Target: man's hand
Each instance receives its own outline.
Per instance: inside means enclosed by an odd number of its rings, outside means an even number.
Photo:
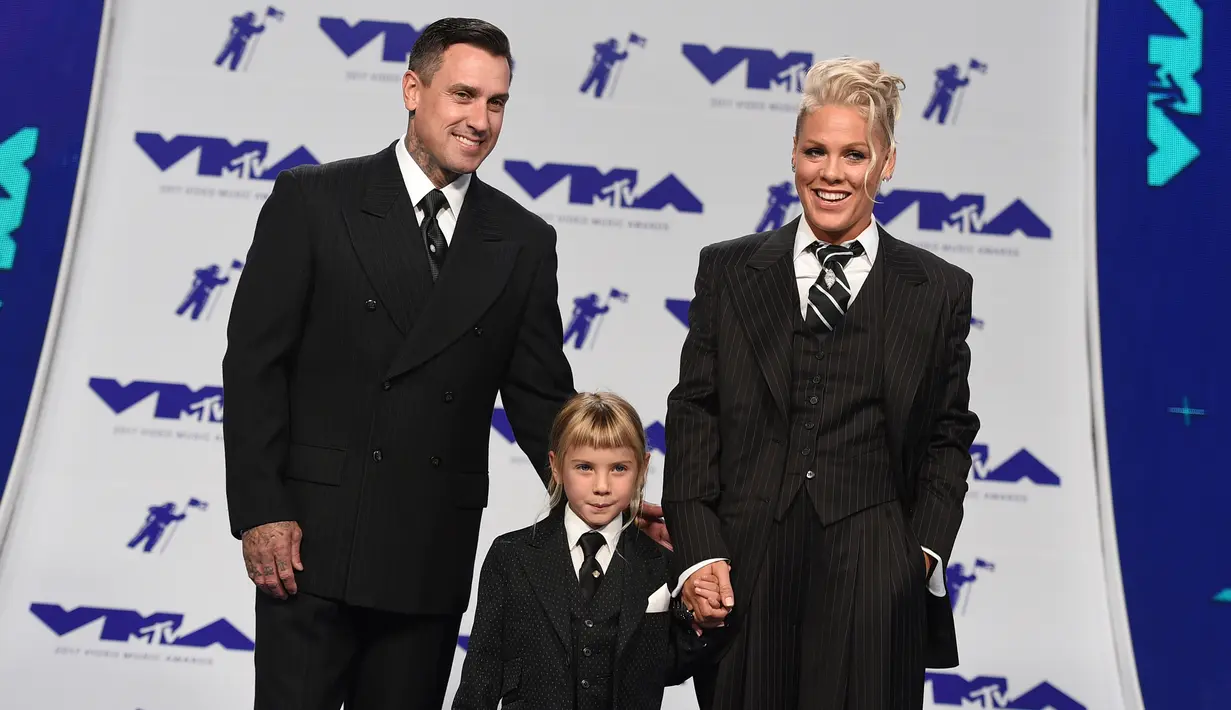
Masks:
[[[293,571],[302,571],[303,567],[300,558],[301,529],[295,521],[281,521],[262,525],[244,532],[242,540],[243,554],[249,577],[257,587],[267,594],[280,600],[297,593],[297,586]]]
[[[722,625],[727,615],[734,605],[734,597],[729,578],[729,564],[724,561],[718,561],[696,571],[686,581],[681,594],[685,607],[693,612],[695,624],[702,628],[716,628]]]
[[[930,576],[934,562],[933,558],[927,553],[923,551],[923,555],[925,559],[925,577]]]
[[[673,551],[668,531],[663,518],[663,510],[661,506],[647,501],[642,501],[640,512],[635,522],[638,527],[665,548]]]

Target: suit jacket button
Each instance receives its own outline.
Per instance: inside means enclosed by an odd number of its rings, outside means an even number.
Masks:
[[[581,685],[584,689],[588,689],[590,686],[589,680],[584,679],[581,681]]]
[[[451,392],[446,392],[444,395],[444,400],[446,403],[451,402],[453,401],[454,397],[453,393]]]
[[[808,479],[814,479],[816,474],[812,471],[810,470],[806,472],[805,477]]]
[[[367,311],[375,311],[377,308],[377,301],[369,299],[365,302],[365,307]]]
[[[372,456],[374,461],[378,463],[382,461],[383,457],[382,451],[379,449],[373,451]]]
[[[588,657],[592,656],[592,652],[590,648],[589,647],[585,647],[582,651],[584,655]]]
[[[382,389],[386,391],[390,390],[392,386],[391,382],[387,380],[382,383]]]
[[[483,333],[483,329],[480,327],[476,326],[473,330],[474,334],[477,336],[481,336]]]
[[[441,461],[440,457],[433,456],[430,460],[432,466],[437,467],[440,465]]]

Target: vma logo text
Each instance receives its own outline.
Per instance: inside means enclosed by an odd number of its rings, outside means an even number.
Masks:
[[[971,479],[973,483],[1002,484],[1020,484],[1024,481],[1030,481],[1035,487],[1046,488],[1057,488],[1061,486],[1061,479],[1057,474],[1046,466],[1027,450],[1023,448],[995,467],[990,466],[989,446],[985,444],[974,444],[970,450],[972,460]],[[1016,502],[1028,502],[1028,497],[1022,492],[1009,493],[980,486],[972,487],[967,496],[975,498],[980,497],[985,500],[998,500]]]
[[[677,213],[700,214],[704,211],[702,201],[677,177],[671,173],[644,191],[638,191],[639,173],[636,169],[616,168],[604,172],[595,166],[547,163],[536,169],[529,161],[505,160],[505,171],[535,201],[564,181],[568,183],[568,204],[589,207],[601,205],[613,211],[635,210],[660,212],[671,206]],[[603,216],[555,215],[542,215],[546,220],[612,227],[627,227],[664,230],[669,229],[669,223],[627,220],[608,214]]]
[[[232,651],[254,651],[254,642],[225,618],[220,618],[200,628],[190,631],[183,630],[184,614],[156,612],[148,616],[134,610],[87,607],[65,608],[58,604],[34,603],[30,605],[30,612],[59,637],[66,636],[102,620],[101,628],[96,627],[96,638],[93,634],[77,633],[78,638],[128,644],[135,647],[173,647],[177,649],[209,649],[215,646]],[[164,660],[200,662],[196,659],[187,659],[177,654],[160,655],[155,652],[122,653],[124,658],[135,660]],[[83,655],[119,658],[122,654],[118,651],[87,649]],[[58,648],[56,654],[82,654],[82,648]]]
[[[1147,158],[1148,186],[1159,187],[1166,185],[1198,157],[1201,151],[1175,122],[1178,117],[1199,117],[1202,113],[1202,88],[1194,76],[1201,70],[1203,61],[1203,12],[1195,0],[1153,0],[1180,31],[1181,35],[1149,35],[1148,40],[1148,61],[1154,73],[1148,90],[1147,129],[1148,139],[1155,149]]]
[[[90,378],[90,388],[117,414],[121,414],[153,395],[155,400],[154,418],[159,419],[219,423],[223,422],[223,389],[218,386],[206,386],[195,390],[184,384],[136,381],[123,385],[116,380],[108,378]]]
[[[933,705],[969,708],[1004,708],[1018,710],[1085,710],[1085,706],[1047,682],[1043,682],[1017,697],[1009,696],[1008,681],[1005,677],[979,676],[969,681],[957,674],[928,671],[926,678],[931,687]]]
[[[404,74],[410,51],[422,32],[409,23],[372,20],[360,20],[353,24],[340,17],[321,17],[319,23],[320,29],[348,60],[372,44],[379,44],[381,64],[374,66],[383,67],[386,71],[347,70],[345,76],[348,81],[366,81],[390,84],[400,83]],[[374,56],[374,51],[368,56]]]
[[[149,506],[146,517],[137,533],[127,544],[128,549],[136,549],[140,547],[143,553],[151,553],[157,546],[159,555],[164,553],[179,523],[184,520],[191,509],[205,511],[209,508],[206,502],[194,497],[189,499],[183,508],[183,512],[178,512],[175,502],[167,502],[163,504]],[[162,545],[158,547],[161,540]]]
[[[31,174],[26,164],[35,154],[38,137],[38,128],[25,127],[5,139],[0,145],[0,271],[12,270],[16,259],[17,245],[14,234],[23,222],[31,178]]]
[[[135,135],[135,141],[160,170],[164,172],[179,164],[193,152],[199,151],[196,175],[203,177],[219,177],[226,176],[244,180],[274,180],[281,171],[302,165],[316,165],[320,163],[307,148],[300,146],[279,160],[269,160],[269,145],[267,141],[245,140],[235,143],[225,138],[177,135],[167,139],[158,133],[140,132]]]
[[[945,574],[945,581],[952,609],[965,616],[968,607],[973,586],[982,571],[991,573],[995,571],[995,564],[979,558],[968,568],[964,563],[958,562],[947,567]]]
[[[628,59],[632,46],[645,47],[647,42],[646,38],[636,33],[630,32],[622,49],[619,40],[613,37],[594,45],[594,53],[589,70],[579,90],[583,94],[587,95],[592,92],[595,98],[611,98],[614,94],[623,62]]]
[[[232,17],[227,37],[222,50],[214,61],[215,66],[227,66],[229,71],[234,72],[240,69],[241,61],[243,71],[247,71],[261,34],[266,30],[269,20],[283,21],[285,12],[269,5],[259,21],[255,12],[249,12]]]
[[[574,299],[574,307],[569,324],[565,332],[563,341],[566,346],[572,341],[575,349],[580,350],[589,342],[589,349],[593,349],[604,316],[609,312],[613,301],[627,303],[629,295],[613,287],[601,302],[597,293],[593,293]],[[593,325],[593,333],[590,332]]]
[[[703,44],[683,44],[682,54],[708,83],[727,95],[710,97],[710,108],[765,111],[796,112],[798,108],[796,97],[802,90],[806,75],[813,62],[813,53],[800,51],[787,51],[780,55],[775,50],[758,48],[724,47],[714,50]],[[737,83],[729,78],[741,64],[744,68],[743,83]]]
[[[746,69],[745,88],[756,90],[776,90],[785,93],[798,93],[802,91],[804,78],[813,61],[812,52],[789,51],[780,57],[774,50],[736,47],[722,47],[715,51],[703,44],[683,44],[682,53],[710,84],[717,84],[743,63]]]
[[[1050,239],[1052,235],[1051,228],[1020,199],[1016,199],[998,213],[989,217],[984,216],[986,199],[983,195],[963,193],[952,199],[940,192],[901,189],[877,195],[882,204],[876,207],[876,216],[886,225],[914,206],[918,207],[917,226],[918,230],[952,233],[1010,236],[1019,232],[1031,238]]]

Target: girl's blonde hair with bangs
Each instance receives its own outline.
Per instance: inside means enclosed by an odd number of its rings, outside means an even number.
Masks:
[[[637,475],[628,510],[630,514],[625,522],[625,527],[631,524],[640,513],[648,471],[644,461],[644,454],[647,450],[646,435],[639,415],[629,402],[616,394],[604,392],[577,393],[567,401],[555,418],[550,435],[550,449],[554,452],[557,465],[561,463],[570,449],[587,446],[597,449],[630,448],[636,456]],[[564,487],[553,474],[548,483],[549,509],[555,509],[564,499]]]

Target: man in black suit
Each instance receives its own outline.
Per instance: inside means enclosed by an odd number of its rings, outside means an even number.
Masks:
[[[782,228],[708,246],[701,253],[678,384],[668,399],[664,501],[684,602],[702,627],[720,648],[720,661],[695,676],[701,708],[899,710],[922,707],[925,669],[958,664],[953,619],[942,576],[958,532],[978,417],[968,410],[969,332],[972,289],[971,275],[935,256],[894,238],[872,219],[873,193],[895,171],[894,122],[900,111],[899,80],[871,61],[842,59],[817,63],[807,74],[791,159],[804,214]],[[692,591],[693,575],[713,572],[720,580],[722,608],[714,608]]]
[[[461,617],[469,601],[481,514],[488,501],[488,445],[494,400],[499,393],[520,446],[546,481],[547,439],[553,416],[573,391],[572,374],[562,348],[554,229],[473,174],[499,138],[513,68],[508,41],[499,29],[481,20],[449,18],[428,25],[414,46],[403,81],[403,98],[411,116],[405,136],[374,155],[282,172],[261,212],[231,313],[224,367],[227,488],[232,533],[241,538],[249,576],[259,588],[256,604],[256,708],[315,709],[441,708],[449,676]]]

